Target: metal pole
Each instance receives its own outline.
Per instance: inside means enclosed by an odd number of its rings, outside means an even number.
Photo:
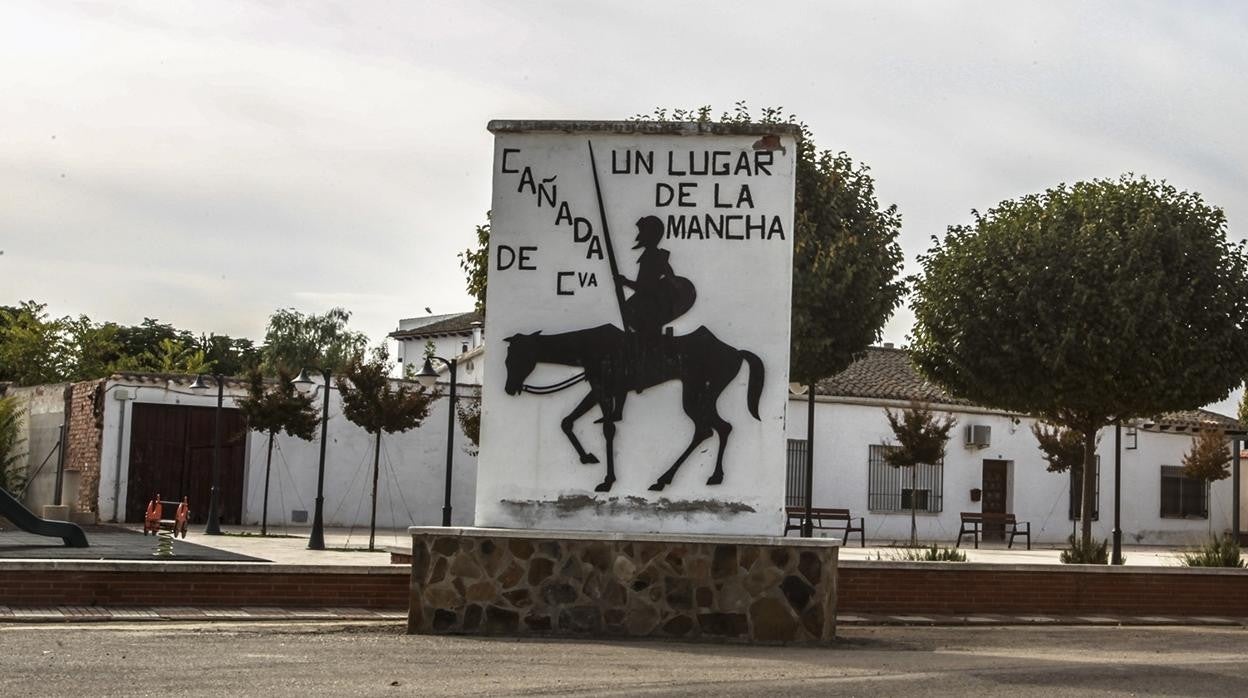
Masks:
[[[617,302],[621,317],[621,326],[626,335],[629,331],[624,312],[625,302],[622,286],[618,279],[619,273],[611,239],[605,211],[605,204],[603,199],[592,145],[592,141],[587,141],[591,160],[591,167],[602,228],[603,237]]]
[[[224,378],[219,374],[213,375],[218,388],[217,404],[214,417],[214,433],[212,471],[212,479],[208,511],[208,519],[205,531],[206,535],[222,535],[219,523],[219,486],[221,439],[221,416],[223,404],[223,394]]]
[[[442,515],[442,526],[447,527],[451,525],[452,506],[451,501],[453,466],[453,443],[456,426],[455,421],[457,397],[457,362],[454,358],[449,361],[444,360],[449,366],[450,388],[448,410],[448,426],[446,460],[444,503]]]
[[[813,536],[813,471],[815,388],[813,381],[808,387],[807,417],[806,461],[805,484],[805,509],[802,527],[801,536],[808,538]]]
[[[1236,435],[1232,440],[1233,453],[1232,458],[1232,479],[1233,483],[1232,502],[1232,526],[1234,539],[1238,544],[1240,537],[1240,518],[1241,480],[1240,465],[1241,461],[1240,452],[1241,441],[1242,437]]]
[[[1123,537],[1120,526],[1121,478],[1121,422],[1117,422],[1115,426],[1114,490],[1114,521],[1112,537],[1112,565],[1123,565],[1121,542]]]
[[[325,550],[323,527],[323,489],[325,466],[328,416],[329,406],[329,383],[331,376],[331,369],[323,369],[323,387],[324,393],[321,426],[321,438],[318,470],[317,493],[315,503],[313,523],[308,545],[308,549],[317,550]]]
[[[55,481],[55,488],[53,505],[58,506],[62,505],[62,496],[67,435],[68,419],[60,425],[59,434],[58,457]]]

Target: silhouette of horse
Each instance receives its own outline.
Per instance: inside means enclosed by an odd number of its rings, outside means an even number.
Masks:
[[[627,395],[672,380],[682,381],[682,407],[696,427],[690,443],[667,471],[648,489],[661,492],[696,447],[716,432],[720,438],[715,468],[706,484],[715,485],[723,481],[723,456],[732,426],[717,413],[716,401],[738,373],[743,360],[749,367],[747,406],[752,416],[759,420],[758,407],[764,379],[764,367],[757,354],[725,344],[704,326],[686,335],[643,339],[607,323],[597,327],[545,336],[541,331],[508,337],[506,390],[507,395],[516,395],[523,391],[539,393],[557,392],[583,379],[591,386],[589,392],[560,424],[583,464],[598,464],[597,457],[585,450],[573,431],[574,423],[596,405],[601,411],[607,463],[605,480],[594,489],[599,492],[609,492],[615,480],[613,445],[615,422],[620,420]],[[582,367],[584,374],[546,389],[527,387],[524,382],[538,363]]]

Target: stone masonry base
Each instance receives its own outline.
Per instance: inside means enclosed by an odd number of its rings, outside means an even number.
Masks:
[[[413,527],[412,568],[408,633],[457,633],[513,635],[579,635],[705,639],[768,643],[829,643],[835,636],[837,545],[836,540],[751,537],[647,535],[457,528]]]

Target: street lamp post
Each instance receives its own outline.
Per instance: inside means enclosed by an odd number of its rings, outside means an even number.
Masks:
[[[1115,424],[1115,436],[1114,443],[1115,447],[1114,466],[1114,518],[1112,536],[1112,565],[1124,565],[1122,556],[1122,534],[1120,526],[1121,482],[1121,421]]]
[[[206,526],[204,531],[205,535],[222,535],[219,519],[219,487],[221,448],[221,417],[223,406],[223,399],[224,377],[220,374],[212,374],[217,387],[217,402],[214,417],[213,457],[211,475],[211,485]],[[208,388],[199,374],[190,387],[193,391],[201,393]]]
[[[453,466],[453,447],[457,398],[457,359],[447,359],[436,356],[427,356],[420,372],[415,375],[421,385],[427,388],[432,388],[436,382],[437,372],[432,368],[431,360],[440,361],[448,366],[449,373],[450,389],[448,400],[448,425],[445,472],[444,506],[442,512],[442,526],[447,527],[451,525],[452,506],[451,501]]]
[[[323,491],[326,457],[327,430],[328,418],[330,381],[333,373],[328,367],[321,370],[323,378],[323,397],[320,446],[317,483],[317,494],[315,499],[313,523],[308,545],[308,549],[315,550],[325,550],[323,527]],[[292,382],[301,391],[305,393],[312,389],[313,382],[304,368]]]

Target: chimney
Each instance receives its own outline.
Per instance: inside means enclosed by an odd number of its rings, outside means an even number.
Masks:
[[[896,347],[895,346],[893,342],[884,342],[883,345],[884,348],[887,348],[891,349]]]
[[[483,323],[480,321],[475,321],[471,323],[472,331],[472,337],[470,349],[474,349],[483,343]]]

